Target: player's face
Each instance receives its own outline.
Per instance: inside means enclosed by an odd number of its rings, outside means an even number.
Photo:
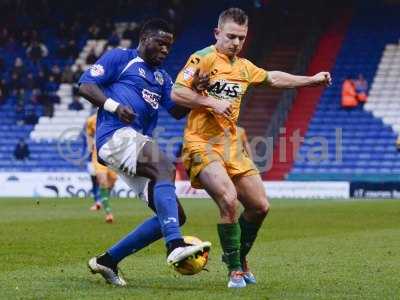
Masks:
[[[158,31],[158,32],[153,34],[146,37],[145,46],[145,51],[146,61],[150,64],[154,66],[158,66],[162,64],[162,63],[169,53],[173,42],[173,34],[162,31]]]
[[[226,55],[231,58],[237,55],[241,50],[243,46],[247,33],[248,29],[248,25],[239,25],[232,21],[227,20],[221,27],[215,29],[216,46],[218,50]]]

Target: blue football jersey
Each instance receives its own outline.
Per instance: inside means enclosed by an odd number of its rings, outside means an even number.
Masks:
[[[98,110],[96,134],[96,144],[98,150],[109,139],[116,130],[126,126],[130,126],[143,134],[151,136],[153,131],[157,124],[159,106],[163,107],[168,111],[174,107],[175,103],[171,100],[170,95],[173,83],[170,76],[165,70],[148,65],[143,59],[139,57],[136,49],[128,49],[116,48],[107,52],[94,64],[82,74],[79,83],[92,83],[98,85],[106,96],[126,106],[130,106],[137,115],[133,122],[128,125],[119,120],[116,114],[110,113],[101,108]]]

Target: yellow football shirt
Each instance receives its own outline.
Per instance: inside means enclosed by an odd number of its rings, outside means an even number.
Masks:
[[[179,73],[175,83],[177,87],[184,86],[192,89],[193,76],[198,68],[201,72],[210,74],[210,86],[205,93],[215,98],[215,101],[224,100],[231,102],[233,114],[230,119],[216,113],[212,109],[206,108],[200,108],[192,109],[189,115],[185,131],[185,140],[189,142],[192,141],[208,141],[212,138],[216,144],[219,137],[223,138],[227,129],[231,132],[232,138],[236,138],[236,126],[239,115],[241,101],[249,86],[256,85],[266,82],[268,77],[267,71],[254,65],[254,64],[243,58],[237,57],[232,61],[224,54],[217,52],[215,46],[209,46],[191,55],[183,69]]]
[[[95,137],[96,125],[97,114],[93,114],[87,119],[86,124],[86,132],[87,136],[93,137],[93,138]]]

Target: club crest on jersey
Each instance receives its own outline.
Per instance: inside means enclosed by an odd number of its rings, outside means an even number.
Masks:
[[[153,109],[158,109],[159,105],[159,102],[161,98],[160,94],[154,93],[146,89],[143,89],[142,92],[142,96],[145,101],[151,105]]]
[[[146,73],[144,69],[139,67],[138,69],[139,73],[139,75],[145,78],[146,77]]]
[[[155,80],[162,86],[164,83],[164,79],[162,73],[159,71],[155,71],[154,74]]]
[[[95,64],[90,67],[90,72],[91,76],[96,77],[104,75],[104,67],[102,65],[98,64]]]
[[[236,99],[243,94],[243,92],[240,84],[235,82],[229,82],[224,80],[220,80],[213,83],[209,86],[207,90],[208,90],[209,94],[217,98],[226,100],[231,101]]]
[[[191,77],[192,79],[195,73],[195,70],[193,68],[189,67],[187,68],[185,68],[183,72],[183,77],[185,81],[187,81],[191,79]]]

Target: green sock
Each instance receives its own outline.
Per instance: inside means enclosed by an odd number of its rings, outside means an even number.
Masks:
[[[240,227],[238,223],[232,224],[217,224],[218,233],[223,252],[222,260],[226,263],[229,270],[229,272],[233,270],[237,270],[241,269],[240,254]]]
[[[111,207],[109,197],[110,193],[108,188],[105,188],[101,187],[100,190],[101,201],[104,209],[107,214],[111,212]]]
[[[241,230],[240,245],[240,253],[241,261],[243,261],[246,257],[252,247],[257,236],[258,231],[262,224],[253,223],[246,221],[242,214],[239,219],[240,228]]]

